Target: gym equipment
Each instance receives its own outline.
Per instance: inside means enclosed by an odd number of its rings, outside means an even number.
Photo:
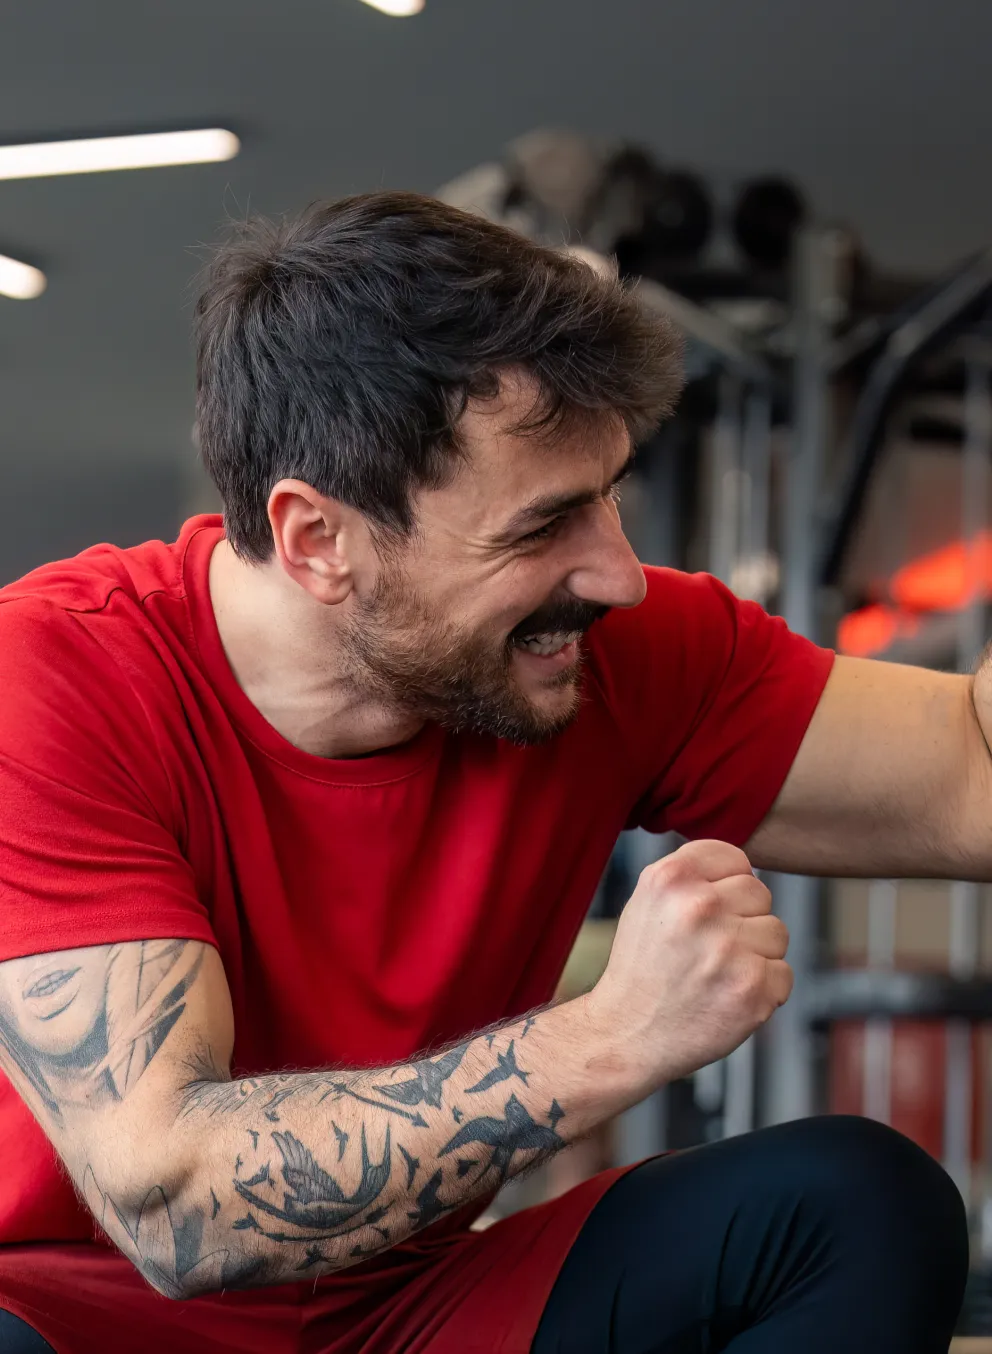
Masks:
[[[799,190],[787,180],[776,177],[764,177],[743,184],[732,212],[731,227],[734,240],[747,260],[762,267],[780,269],[788,265],[795,236],[808,215],[806,204]]]
[[[685,169],[664,169],[644,148],[624,143],[611,143],[563,130],[537,129],[509,143],[502,160],[478,167],[443,186],[436,195],[453,205],[477,212],[551,246],[578,244],[603,254],[617,254],[634,273],[639,261],[648,256],[672,262],[691,260],[706,247],[714,226],[714,206],[703,178]]]
[[[645,197],[645,210],[637,232],[617,238],[615,249],[621,271],[628,275],[643,272],[645,260],[672,264],[685,263],[699,256],[709,243],[714,228],[715,208],[709,191],[701,177],[685,170],[656,171]]]

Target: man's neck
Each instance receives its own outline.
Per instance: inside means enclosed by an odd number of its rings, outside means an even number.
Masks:
[[[370,755],[409,741],[422,727],[418,721],[369,699],[343,661],[343,649],[337,638],[341,621],[284,573],[276,560],[260,567],[239,560],[225,538],[212,551],[209,569],[210,597],[224,652],[238,684],[267,722],[296,748],[324,758],[352,758]]]

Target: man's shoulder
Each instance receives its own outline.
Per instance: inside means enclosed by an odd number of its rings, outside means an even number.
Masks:
[[[153,592],[181,589],[181,543],[153,540],[131,547],[122,547],[107,543],[96,544],[75,555],[43,564],[0,589],[0,624],[17,624],[18,618],[47,616],[51,619],[58,613],[92,614],[104,610],[116,593],[140,603]]]
[[[132,703],[129,694],[137,674],[146,688],[161,669],[159,635],[162,622],[149,602],[163,594],[182,599],[181,563],[175,543],[152,541],[128,548],[102,543],[73,556],[40,566],[0,590],[0,683],[4,689],[7,731],[17,710],[21,721],[31,712],[103,707],[109,711],[118,702]]]

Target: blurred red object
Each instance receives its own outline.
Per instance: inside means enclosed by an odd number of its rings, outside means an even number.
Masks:
[[[959,541],[912,561],[896,572],[889,584],[889,594],[897,606],[914,612],[945,611],[956,610],[968,605],[976,596],[988,596],[992,591],[992,531],[982,531],[970,542]]]
[[[945,1023],[905,1019],[892,1022],[891,1070],[889,1092],[889,1125],[917,1143],[938,1160],[943,1156],[947,1039]],[[844,1020],[831,1028],[828,1088],[829,1112],[861,1115],[865,1114],[864,1089],[865,1022]],[[974,1026],[972,1042],[971,1158],[974,1163],[982,1162],[988,1129],[987,1108],[990,1030],[986,1027]]]
[[[992,597],[992,531],[982,531],[970,542],[959,541],[917,558],[895,572],[887,587],[889,602],[869,605],[844,615],[838,626],[837,649],[844,654],[865,657],[884,652],[896,639],[912,636],[919,628],[921,614],[961,610],[976,599]]]
[[[854,656],[865,657],[884,651],[896,639],[914,634],[919,627],[918,618],[889,606],[879,604],[862,608],[843,617],[838,626],[837,649],[842,653]]]

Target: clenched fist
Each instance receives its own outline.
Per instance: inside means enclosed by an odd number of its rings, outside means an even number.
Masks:
[[[785,961],[789,937],[785,924],[771,914],[771,892],[753,875],[747,856],[739,849],[718,841],[693,842],[646,868],[620,918],[606,972],[588,997],[590,1013],[603,1030],[610,1028],[637,1098],[723,1057],[740,1045],[788,999],[793,985],[793,972]]]

